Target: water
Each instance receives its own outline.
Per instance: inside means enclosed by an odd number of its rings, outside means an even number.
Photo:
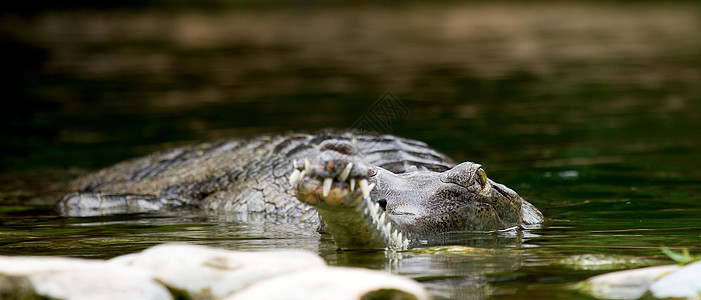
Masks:
[[[671,262],[658,250],[663,246],[701,253],[701,41],[701,7],[694,2],[606,4],[540,2],[535,4],[495,3],[380,6],[307,7],[288,9],[242,9],[235,7],[214,12],[188,9],[72,10],[38,12],[32,15],[0,14],[0,40],[5,46],[4,100],[19,104],[0,111],[2,134],[0,181],[0,253],[4,255],[60,255],[102,259],[133,252],[164,242],[184,241],[232,249],[301,248],[317,252],[331,264],[386,270],[420,280],[436,299],[476,299],[587,298],[569,289],[571,283],[614,269]],[[58,217],[49,206],[64,192],[63,184],[74,177],[125,159],[180,144],[231,136],[330,127],[347,128],[364,118],[383,131],[424,141],[456,159],[480,162],[492,179],[510,186],[542,210],[549,219],[541,228],[486,234],[463,233],[444,237],[452,244],[478,247],[475,252],[337,252],[330,237],[255,220],[244,224],[192,213],[74,218]],[[373,118],[381,113],[372,107],[389,90],[407,110],[407,114],[390,115],[388,124]],[[570,262],[579,255],[625,258],[634,262],[595,269]]]

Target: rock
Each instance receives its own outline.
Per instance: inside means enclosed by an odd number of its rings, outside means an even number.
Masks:
[[[69,299],[172,299],[170,292],[146,273],[136,269],[124,267],[105,265],[104,261],[53,257],[0,257],[0,295],[4,299],[52,298]]]
[[[665,265],[609,273],[596,276],[588,279],[579,286],[580,290],[597,298],[608,299],[638,299],[646,293],[654,281],[670,273],[679,269],[680,267],[676,265]]]
[[[290,300],[324,300],[328,299],[343,300],[370,299],[414,299],[419,300],[430,299],[424,288],[416,281],[382,272],[357,268],[331,267],[306,270],[276,277],[269,280],[265,280],[253,285],[226,299],[227,300],[281,299]]]
[[[56,257],[0,257],[0,299],[43,299],[47,298],[74,299],[174,299],[172,293],[179,299],[386,299],[428,299],[427,293],[421,285],[413,280],[384,272],[355,268],[330,267],[314,253],[299,250],[253,251],[232,251],[201,246],[181,244],[167,244],[153,247],[142,252],[117,257],[107,261]]]
[[[553,263],[553,265],[574,270],[615,270],[628,269],[637,267],[648,266],[654,263],[655,261],[648,259],[643,259],[632,256],[619,255],[597,254],[579,254],[577,255],[572,255],[558,260]]]
[[[259,281],[289,273],[314,268],[327,268],[326,263],[319,256],[307,251],[295,250],[262,251],[254,252],[225,250],[202,246],[181,244],[165,244],[150,248],[142,252],[118,257],[108,260],[109,264],[135,268],[146,272],[172,289],[178,290],[188,296],[196,298],[203,297],[223,298]]]
[[[665,276],[654,282],[650,287],[650,291],[652,295],[658,298],[689,298],[701,296],[701,261],[699,261],[685,266],[680,269]]]
[[[409,250],[411,253],[422,254],[447,254],[470,255],[474,255],[476,252],[481,254],[486,252],[492,254],[496,251],[489,249],[484,249],[462,246],[432,246],[434,247],[421,248]]]

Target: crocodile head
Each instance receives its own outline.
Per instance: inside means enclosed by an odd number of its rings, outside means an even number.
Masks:
[[[401,173],[395,173],[363,161],[362,156],[349,141],[329,140],[319,145],[318,151],[309,157],[294,162],[295,167],[290,177],[297,199],[315,207],[324,221],[326,228],[341,249],[391,248],[404,249],[421,240],[445,233],[459,231],[489,231],[542,222],[543,218],[538,210],[512,190],[489,179],[480,165],[470,162],[464,162],[442,172],[429,171],[425,168],[413,167]]]

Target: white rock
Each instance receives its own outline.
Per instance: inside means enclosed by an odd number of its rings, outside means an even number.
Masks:
[[[314,268],[326,268],[326,263],[315,254],[307,251],[297,250],[259,251],[254,252],[240,251],[232,251],[201,246],[180,244],[165,244],[150,248],[142,252],[118,257],[111,259],[108,263],[141,269],[168,286],[185,292],[193,297],[225,297],[259,281],[283,274]]]
[[[665,265],[609,273],[600,275],[587,279],[582,289],[586,292],[597,298],[608,299],[637,299],[647,292],[653,282],[663,276],[679,269],[680,267],[676,265]]]
[[[658,298],[688,298],[701,296],[701,261],[684,266],[684,267],[665,276],[656,281],[651,285],[650,290],[653,295]]]
[[[296,250],[258,251],[232,251],[201,246],[180,244],[167,244],[150,248],[140,253],[125,255],[107,261],[51,257],[0,257],[0,295],[18,298],[41,296],[71,300],[94,299],[172,299],[170,292],[164,285],[190,298],[201,299],[213,298],[248,299],[360,299],[369,294],[383,299],[395,296],[410,296],[416,299],[429,299],[425,289],[416,281],[384,272],[354,268],[328,267],[322,259],[312,252]]]
[[[383,293],[381,297],[376,294],[377,299],[406,299],[411,297],[398,297],[409,295],[415,299],[420,300],[429,299],[427,292],[419,283],[413,280],[384,272],[357,268],[332,267],[305,270],[277,277],[257,283],[225,299],[228,300],[278,299],[283,300],[324,300],[328,299],[341,300],[358,300],[371,293]]]
[[[7,276],[28,280],[34,292],[45,297],[76,300],[91,299],[172,299],[168,290],[154,280],[145,272],[124,267],[106,265],[104,261],[54,257],[0,257],[0,277]]]

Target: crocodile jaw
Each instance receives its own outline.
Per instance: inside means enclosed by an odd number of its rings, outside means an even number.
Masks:
[[[329,232],[340,249],[393,249],[400,250],[407,249],[411,242],[409,236],[394,224],[377,203],[369,196],[375,184],[369,182],[368,178],[347,176],[350,171],[346,172],[348,165],[336,174],[325,172],[318,172],[311,167],[309,162],[305,160],[304,164],[295,164],[295,168],[290,176],[290,183],[293,185],[296,197],[301,201],[315,207],[326,224]],[[351,169],[353,164],[349,164]]]

